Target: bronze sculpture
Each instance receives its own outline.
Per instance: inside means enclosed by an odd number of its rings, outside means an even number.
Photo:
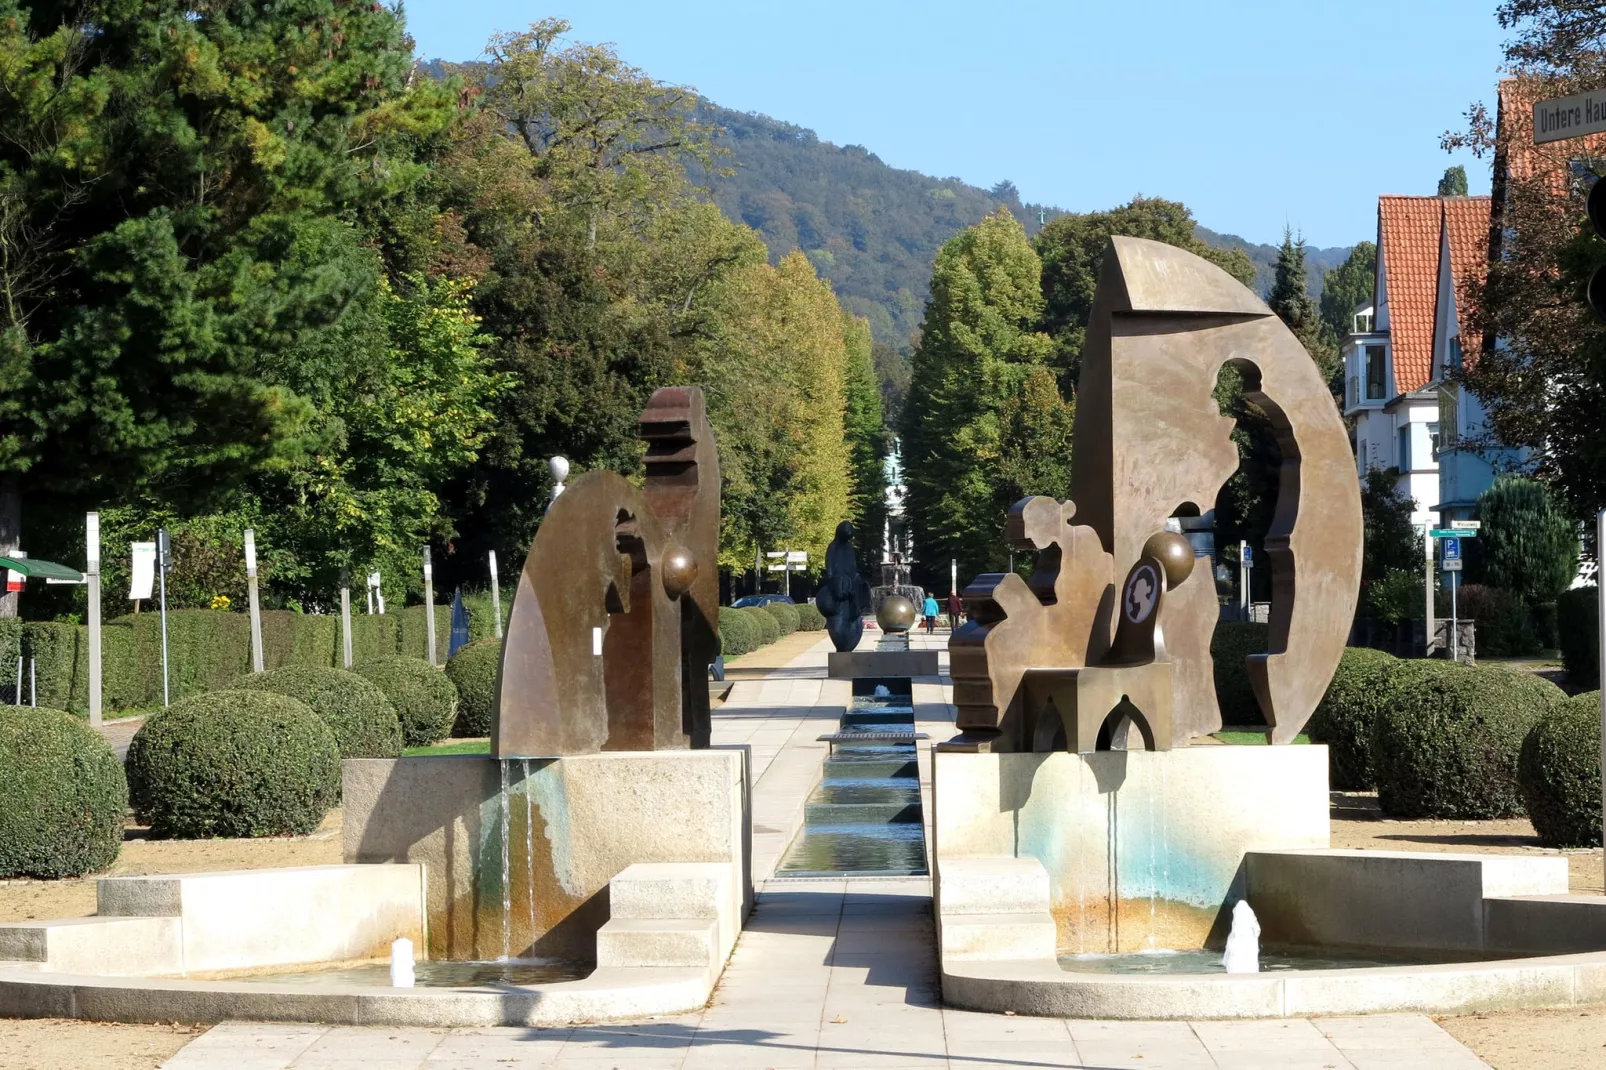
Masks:
[[[827,630],[837,652],[854,651],[863,635],[863,615],[870,606],[870,594],[868,585],[858,572],[857,560],[852,541],[854,531],[851,522],[844,520],[837,527],[835,537],[826,552],[826,568],[815,597],[816,606],[827,619]]]
[[[1114,568],[1150,557],[1172,578],[1163,595],[1167,686],[1146,701],[1158,709],[1169,692],[1169,732],[1154,731],[1152,746],[1168,746],[1221,727],[1208,644],[1220,614],[1209,570],[1177,576],[1181,549],[1149,541],[1164,531],[1168,518],[1207,511],[1238,465],[1231,420],[1220,415],[1212,395],[1220,370],[1230,362],[1243,374],[1248,398],[1270,414],[1284,458],[1276,513],[1266,544],[1274,571],[1270,652],[1249,658],[1248,670],[1273,743],[1289,742],[1309,718],[1342,653],[1357,599],[1361,544],[1359,493],[1347,437],[1325,384],[1301,344],[1255,295],[1214,265],[1180,249],[1143,239],[1114,237],[1104,259],[1084,350],[1073,444],[1072,503],[1030,498],[1012,508],[1005,531],[1016,547],[1039,551],[1037,570],[1028,582],[1010,573],[979,576],[963,593],[975,624],[952,637],[950,651],[960,735],[943,747],[964,750],[1092,749],[1076,718],[1061,741],[1047,706],[1065,717],[1063,685],[1071,671],[1105,667],[1117,630]]]
[[[610,750],[649,750],[707,746],[710,735],[706,672],[717,652],[717,559],[720,481],[716,448],[699,388],[664,388],[654,393],[638,424],[648,445],[645,485],[640,489],[610,471],[590,471],[573,480],[549,508],[522,570],[508,626],[499,679],[491,751],[495,757],[550,757]]]

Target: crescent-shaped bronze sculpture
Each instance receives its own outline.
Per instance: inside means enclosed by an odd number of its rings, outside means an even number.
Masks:
[[[1259,298],[1220,269],[1185,250],[1143,239],[1115,237],[1104,259],[1084,350],[1073,444],[1072,504],[1029,498],[1012,509],[1008,532],[1017,545],[1040,550],[1038,571],[1029,585],[1010,575],[979,577],[964,593],[975,621],[950,642],[960,734],[947,748],[1013,750],[1043,748],[1040,711],[1030,709],[1028,682],[1034,673],[1097,665],[1107,654],[1116,619],[1108,578],[1138,562],[1146,543],[1174,516],[1207,512],[1238,465],[1230,418],[1222,416],[1213,397],[1218,375],[1230,363],[1242,373],[1248,398],[1269,413],[1283,457],[1276,512],[1265,543],[1274,573],[1268,653],[1249,657],[1248,672],[1274,744],[1290,741],[1307,722],[1341,657],[1358,596],[1362,538],[1359,492],[1347,436],[1326,385],[1303,346]],[[1220,728],[1209,643],[1220,614],[1210,570],[1198,569],[1168,594],[1162,612],[1172,683],[1172,730],[1178,743]]]
[[[609,750],[656,750],[709,745],[708,666],[717,653],[719,495],[720,477],[715,443],[699,388],[682,387],[657,390],[638,422],[648,446],[643,488],[610,471],[592,471],[575,478],[550,506],[523,566],[509,621],[498,681],[490,751],[497,757],[552,757]]]

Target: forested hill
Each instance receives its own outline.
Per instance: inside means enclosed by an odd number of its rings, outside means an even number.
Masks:
[[[723,163],[735,173],[709,181],[715,201],[730,218],[741,220],[762,233],[774,260],[800,247],[831,282],[844,306],[869,318],[875,338],[904,345],[920,323],[934,256],[944,240],[1006,204],[1033,235],[1042,221],[1065,213],[1061,209],[1022,202],[1014,185],[1005,181],[987,191],[956,178],[938,178],[889,166],[863,145],[838,146],[818,138],[814,131],[757,114],[742,114],[704,101],[699,118],[722,126],[732,157]],[[1263,294],[1269,289],[1278,248],[1198,227],[1198,237],[1211,246],[1244,249],[1258,269],[1256,284]],[[1319,296],[1322,273],[1344,261],[1349,248],[1307,249],[1311,296]]]

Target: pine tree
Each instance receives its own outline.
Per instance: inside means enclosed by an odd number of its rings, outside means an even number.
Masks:
[[[1000,569],[1008,556],[1001,533],[1006,509],[1022,495],[1037,493],[1065,496],[1070,462],[1067,432],[1069,416],[1048,362],[1053,340],[1037,329],[1042,313],[1041,264],[1020,223],[1003,210],[949,240],[938,253],[902,422],[904,470],[918,559],[931,564],[957,558],[963,573]]]
[[[1371,242],[1363,241],[1354,246],[1345,261],[1340,266],[1324,273],[1320,301],[1320,313],[1331,340],[1340,340],[1354,332],[1353,316],[1357,307],[1372,300],[1375,286],[1376,246]]]
[[[1326,380],[1332,381],[1339,372],[1338,354],[1332,340],[1328,338],[1321,318],[1309,294],[1306,263],[1306,244],[1302,237],[1296,237],[1285,227],[1284,240],[1279,251],[1273,286],[1267,298],[1268,305],[1300,340]]]
[[[1438,184],[1437,195],[1441,197],[1450,197],[1467,196],[1469,190],[1468,179],[1464,166],[1457,165],[1446,169]]]
[[[1478,581],[1511,592],[1531,606],[1552,602],[1572,583],[1576,575],[1580,548],[1577,530],[1540,482],[1507,474],[1498,478],[1479,498],[1478,509],[1482,527],[1473,543],[1469,568]]]

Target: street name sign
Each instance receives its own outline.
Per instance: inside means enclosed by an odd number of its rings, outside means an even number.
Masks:
[[[1606,132],[1606,92],[1595,91],[1562,98],[1535,102],[1533,106],[1533,138],[1535,145],[1599,133]]]
[[[1454,528],[1452,529],[1430,529],[1430,537],[1437,539],[1447,539],[1472,538],[1477,536],[1477,529],[1470,529]]]

